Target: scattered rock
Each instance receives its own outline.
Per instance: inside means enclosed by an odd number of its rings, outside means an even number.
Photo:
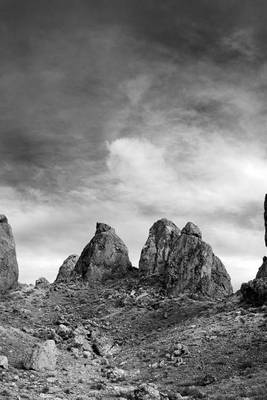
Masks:
[[[8,358],[5,356],[1,356],[0,354],[0,368],[7,369],[8,369]]]
[[[97,223],[95,235],[88,245],[83,250],[78,260],[74,269],[74,275],[80,276],[85,280],[93,282],[113,278],[118,278],[127,275],[132,268],[132,267],[128,254],[128,249],[124,243],[116,234],[113,228],[103,223]]]
[[[54,340],[48,340],[44,342],[36,345],[33,350],[31,354],[27,357],[24,363],[25,369],[32,369],[38,371],[46,371],[44,370],[52,371],[56,369],[57,356],[57,352],[56,345]]]
[[[77,255],[71,255],[65,259],[63,263],[59,269],[59,271],[55,281],[55,283],[66,283],[70,281],[71,279],[71,275],[77,262],[79,258],[79,256]]]
[[[16,256],[15,243],[12,231],[7,219],[4,215],[0,215],[0,293],[4,293],[8,290],[17,286],[18,282],[18,267],[17,260]]]

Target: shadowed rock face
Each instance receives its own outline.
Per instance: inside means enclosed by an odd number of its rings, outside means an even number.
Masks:
[[[116,278],[124,276],[131,270],[132,266],[128,254],[128,249],[124,243],[116,234],[114,229],[108,225],[101,223],[97,223],[95,235],[82,252],[78,260],[74,269],[73,275],[80,275],[84,280],[95,281],[104,280],[110,278]]]
[[[265,230],[265,244],[267,248],[267,194],[265,195],[264,208],[264,214]]]
[[[55,283],[64,283],[68,282],[71,278],[71,275],[79,258],[79,256],[77,255],[71,255],[65,259],[63,263],[59,269],[59,271],[55,281]]]
[[[18,282],[18,267],[15,248],[15,243],[11,228],[6,217],[4,215],[0,215],[0,293],[3,293],[12,288],[16,286]]]
[[[169,258],[173,243],[180,235],[180,229],[172,222],[166,219],[161,219],[154,223],[150,229],[148,238],[142,250],[140,259],[139,264],[139,270],[141,275],[151,275],[155,274],[160,276],[160,277],[164,278]]]
[[[267,257],[265,257],[267,256],[263,257],[263,263],[259,269],[256,276],[256,279],[260,279],[267,280]]]
[[[230,278],[223,264],[213,253],[211,246],[201,240],[202,235],[200,229],[194,224],[190,222],[182,229],[181,234],[179,230],[174,224],[167,220],[161,220],[161,224],[165,224],[166,228],[172,226],[175,233],[173,236],[169,235],[166,241],[166,230],[162,229],[156,229],[157,225],[160,221],[153,225],[150,231],[148,240],[142,252],[140,262],[140,267],[141,271],[144,276],[150,276],[151,273],[158,274],[160,279],[170,293],[176,294],[184,292],[198,292],[212,296],[224,296],[232,294],[232,288]],[[157,232],[157,243],[161,243],[159,258],[161,262],[158,267],[158,260],[155,254],[154,248],[155,248],[154,232]],[[165,258],[160,255],[164,254]]]

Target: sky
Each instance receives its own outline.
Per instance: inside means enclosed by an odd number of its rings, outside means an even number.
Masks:
[[[70,254],[79,254],[94,234],[97,220],[112,225],[128,247],[132,264],[137,264],[150,227],[157,220],[166,216],[181,228],[189,221],[196,223],[202,231],[204,240],[210,244],[229,272],[235,289],[243,282],[254,278],[266,250],[264,246],[263,202],[267,186],[267,143],[266,138],[267,116],[267,2],[262,0],[43,0],[0,0],[0,209],[8,218],[15,235],[21,282],[32,282],[42,275],[53,281],[63,260]]]

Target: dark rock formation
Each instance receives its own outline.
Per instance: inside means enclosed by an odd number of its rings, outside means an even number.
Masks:
[[[0,293],[3,293],[12,288],[16,286],[18,282],[18,267],[15,248],[15,243],[11,228],[6,217],[4,215],[0,215]]]
[[[55,281],[55,283],[66,283],[71,280],[71,275],[79,258],[79,256],[77,255],[71,255],[65,259],[63,263],[59,269],[59,271]]]
[[[169,257],[172,247],[173,242],[180,236],[180,229],[172,222],[166,219],[161,219],[154,223],[150,229],[148,238],[142,250],[140,259],[139,264],[139,268],[140,274],[146,276],[155,274],[160,277],[164,278],[166,271],[166,267],[168,264]]]
[[[256,275],[255,279],[241,285],[240,291],[242,296],[242,300],[254,305],[258,306],[267,303],[267,258],[265,255],[263,258],[263,263],[259,269]],[[265,243],[267,247],[267,195],[266,193],[264,204],[264,211],[265,233]]]
[[[148,277],[152,274],[156,274],[169,292],[175,294],[186,292],[198,292],[207,295],[221,297],[232,294],[232,288],[230,278],[223,264],[213,253],[211,246],[201,240],[202,235],[200,229],[191,222],[187,223],[180,233],[179,229],[171,222],[167,220],[160,220],[150,228],[149,237],[142,252],[140,260],[140,271],[142,275]]]
[[[240,290],[242,295],[242,300],[246,301],[246,302],[256,306],[260,306],[264,304],[267,304],[267,280],[259,279],[255,279],[245,283],[243,283]]]
[[[114,229],[108,225],[101,223],[97,223],[95,235],[82,252],[77,262],[72,275],[80,276],[84,279],[94,282],[111,278],[117,278],[125,276],[132,268],[132,267],[128,254],[128,249],[124,243],[116,234]]]
[[[259,269],[256,276],[256,279],[260,279],[267,280],[267,258],[265,255],[263,258],[263,263]]]
[[[267,194],[265,195],[264,208],[264,214],[265,230],[265,244],[267,248]]]

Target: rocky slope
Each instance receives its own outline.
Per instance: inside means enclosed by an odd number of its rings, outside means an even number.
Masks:
[[[215,296],[229,296],[232,292],[232,288],[230,278],[223,264],[213,253],[211,246],[202,241],[202,235],[200,229],[193,222],[188,222],[181,232],[173,222],[163,219],[154,224],[150,230],[148,239],[142,251],[139,266],[141,275],[147,277],[156,276],[162,283],[169,293],[176,294],[186,292],[198,292],[204,295]]]
[[[128,254],[128,249],[124,243],[116,234],[114,229],[108,225],[103,223],[97,223],[95,235],[82,252],[75,266],[73,273],[73,277],[80,276],[85,280],[92,282],[113,278],[119,278],[125,275],[131,271],[132,267]]]
[[[18,267],[17,260],[16,256],[15,243],[12,231],[7,219],[4,215],[0,215],[0,293],[3,293],[17,285],[18,279]]]

